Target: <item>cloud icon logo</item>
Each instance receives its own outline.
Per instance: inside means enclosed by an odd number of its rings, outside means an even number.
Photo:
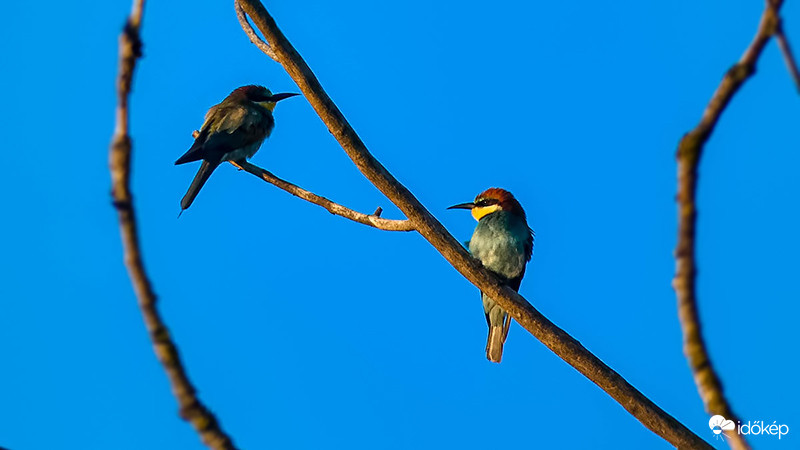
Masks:
[[[735,425],[732,420],[726,420],[723,416],[719,415],[715,415],[710,418],[709,422],[709,426],[712,431],[716,435],[722,434],[723,430],[727,431],[735,429]]]

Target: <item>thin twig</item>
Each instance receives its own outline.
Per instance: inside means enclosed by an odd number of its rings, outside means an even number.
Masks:
[[[678,242],[675,250],[676,270],[673,285],[678,301],[678,313],[684,337],[684,350],[706,410],[711,415],[718,414],[736,422],[737,418],[724,395],[722,384],[712,365],[702,334],[697,308],[696,279],[697,274],[695,245],[697,212],[696,207],[696,197],[698,169],[704,146],[729,102],[742,85],[755,71],[757,61],[769,39],[775,34],[779,23],[778,11],[783,1],[768,1],[755,37],[738,62],[725,75],[706,108],[699,124],[681,139],[677,150],[678,170],[678,190],[677,199],[679,206]],[[732,448],[748,450],[749,446],[743,436],[735,432],[726,433]]]
[[[363,175],[391,200],[412,222],[423,237],[433,245],[452,266],[482,291],[491,297],[527,330],[565,361],[600,387],[649,429],[679,448],[694,449],[711,449],[707,443],[656,405],[568,334],[548,320],[523,298],[508,287],[504,286],[475,259],[471,257],[463,247],[400,182],[395,179],[373,156],[324,90],[309,67],[278,28],[259,0],[239,0],[240,5],[265,37],[277,56],[277,60],[292,77],[322,120]]]
[[[280,178],[266,170],[248,162],[240,162],[228,161],[233,165],[297,197],[324,208],[331,213],[368,226],[387,231],[411,231],[416,230],[410,220],[392,220],[379,217],[381,208],[377,210],[375,214],[369,215],[355,211],[304,189]]]
[[[798,67],[787,38],[783,29],[782,22],[779,22],[775,32],[775,36],[784,59],[786,66],[792,77],[799,92],[800,92],[800,71]]]
[[[248,162],[227,161],[232,165],[257,177],[299,198],[322,207],[331,213],[365,225],[387,231],[415,231],[413,224],[408,220],[393,220],[381,218],[382,208],[378,207],[374,214],[369,215],[355,211],[304,189],[292,183],[278,177],[266,170]],[[195,139],[200,134],[196,129],[192,134]]]
[[[278,61],[274,51],[267,42],[260,38],[250,23],[238,0],[234,0],[234,5],[237,16],[241,26],[252,43],[256,45],[263,52],[273,60]]]
[[[155,353],[167,373],[173,392],[179,403],[180,415],[194,426],[203,441],[209,448],[226,450],[235,448],[231,440],[221,429],[215,417],[196,396],[196,392],[182,365],[176,345],[172,341],[168,330],[157,309],[157,297],[145,269],[140,250],[136,218],[130,186],[130,167],[132,147],[128,124],[128,102],[136,61],[141,55],[140,31],[144,0],[135,0],[131,14],[120,37],[120,52],[119,71],[117,83],[118,105],[116,112],[116,125],[110,151],[110,169],[112,181],[112,200],[118,214],[123,244],[124,258]]]

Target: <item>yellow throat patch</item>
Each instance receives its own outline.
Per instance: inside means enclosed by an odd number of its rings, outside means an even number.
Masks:
[[[471,213],[477,222],[486,215],[496,211],[500,209],[500,205],[498,204],[491,205],[482,207],[475,207],[471,209]]]
[[[276,105],[276,102],[270,101],[264,101],[262,102],[258,102],[258,104],[267,109],[270,111],[273,111]]]

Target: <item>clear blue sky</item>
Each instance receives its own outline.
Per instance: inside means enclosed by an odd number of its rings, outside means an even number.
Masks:
[[[176,221],[180,201],[197,167],[172,165],[189,146],[206,110],[240,84],[261,83],[277,91],[297,91],[285,72],[250,44],[235,19],[231,2],[149,1],[144,18],[144,56],[136,74],[132,104],[134,188],[144,253],[165,317],[200,394],[243,449],[568,448],[662,449],[671,447],[640,424],[607,395],[514,324],[501,366],[484,358],[486,328],[478,292],[418,235],[382,232],[335,217],[227,165],[218,169],[191,209]],[[672,281],[675,237],[675,147],[682,134],[694,126],[721,77],[752,40],[763,1],[589,2],[410,2],[268,2],[270,11],[374,154],[427,205],[460,240],[469,239],[474,223],[466,212],[444,210],[494,185],[512,190],[525,207],[538,239],[521,294],[668,412],[704,438],[714,441],[682,351]],[[179,419],[165,376],[152,351],[123,265],[115,212],[110,206],[107,152],[112,130],[118,32],[131,5],[127,2],[47,2],[34,10],[20,2],[6,3],[0,24],[4,69],[0,74],[5,163],[0,188],[4,212],[0,233],[0,445],[14,449],[201,449],[195,432]],[[754,437],[755,448],[798,449],[800,426],[797,349],[800,249],[798,98],[775,43],[768,44],[754,77],[735,98],[709,144],[702,166],[699,232],[700,310],[710,350],[736,412],[745,419],[789,424],[789,437]],[[252,161],[304,187],[367,213],[381,205],[390,219],[400,214],[358,173],[303,97],[279,104],[274,134]],[[787,1],[785,28],[800,50],[800,5]]]

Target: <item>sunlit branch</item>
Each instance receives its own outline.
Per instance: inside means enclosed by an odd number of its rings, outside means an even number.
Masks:
[[[374,213],[370,215],[358,212],[302,188],[278,177],[266,170],[246,161],[227,161],[232,165],[257,177],[295,196],[325,209],[332,214],[337,215],[362,224],[386,231],[415,231],[413,224],[408,220],[397,220],[381,218],[382,208],[378,207]],[[200,133],[196,129],[191,135],[196,138]]]
[[[385,219],[380,217],[381,208],[376,209],[376,213],[370,215],[352,210],[328,199],[315,194],[278,177],[266,170],[248,162],[238,162],[228,161],[233,165],[297,197],[324,208],[332,214],[340,216],[356,222],[386,231],[413,231],[415,228],[409,220],[399,220]]]
[[[419,201],[374,158],[338,108],[329,97],[305,62],[279,29],[259,0],[238,0],[240,5],[266,39],[277,60],[294,80],[311,105],[347,154],[366,178],[371,182],[404,213],[423,237],[427,240],[467,279],[492,298],[527,330],[565,361],[600,387],[649,429],[679,448],[710,449],[708,444],[656,405],[568,334],[548,320],[522,297],[503,285],[476,260],[469,255],[463,247]]]

